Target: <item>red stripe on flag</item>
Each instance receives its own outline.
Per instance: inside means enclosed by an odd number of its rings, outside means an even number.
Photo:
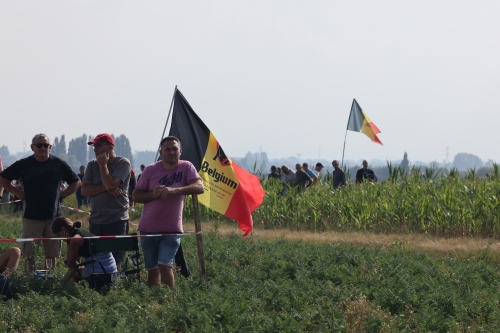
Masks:
[[[238,221],[239,227],[244,233],[243,237],[246,236],[253,230],[253,221],[251,213],[256,210],[263,201],[265,193],[260,182],[259,178],[253,175],[240,167],[236,163],[232,162],[232,165],[239,182],[239,184],[226,211],[225,216]]]

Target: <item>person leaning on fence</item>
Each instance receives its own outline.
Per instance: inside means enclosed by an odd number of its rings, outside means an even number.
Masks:
[[[340,186],[345,186],[347,183],[345,174],[343,170],[339,167],[339,163],[338,160],[333,160],[332,163],[334,170],[332,174],[333,185],[334,189],[336,189]]]
[[[17,161],[0,173],[0,185],[23,201],[22,238],[37,238],[42,237],[49,238],[54,237],[50,227],[53,220],[61,215],[60,200],[74,193],[80,185],[80,180],[66,162],[50,154],[51,146],[48,136],[44,134],[38,134],[33,137],[31,147],[33,155]],[[60,256],[61,241],[42,240],[45,259],[52,259],[55,266],[55,259]],[[24,242],[21,247],[23,255],[27,259],[30,272],[35,270],[34,249],[33,242]],[[22,186],[21,190],[12,184],[12,180],[18,180]],[[65,190],[61,191],[61,185],[64,181],[70,185]]]
[[[191,162],[179,159],[182,152],[181,143],[178,138],[169,135],[160,142],[160,152],[161,160],[146,167],[133,193],[134,201],[144,204],[138,229],[142,235],[174,233],[183,233],[182,214],[186,194],[204,194],[204,188],[201,179],[194,166]],[[175,280],[172,268],[173,262],[180,243],[180,236],[166,236],[162,237],[141,237],[141,242],[145,263],[145,267],[148,272],[148,285],[153,286],[162,283],[174,288]]]
[[[77,282],[81,279],[89,278],[93,274],[112,274],[117,273],[117,266],[111,252],[98,254],[94,256],[90,253],[90,240],[83,238],[95,236],[91,233],[83,230],[78,230],[83,224],[79,221],[73,222],[66,217],[61,217],[54,220],[51,227],[53,233],[58,237],[72,237],[73,239],[64,241],[67,243],[67,251],[65,263],[68,269],[62,280],[63,283],[70,281]],[[85,261],[95,259],[95,263],[87,265],[84,267],[79,266],[80,258],[84,258]]]

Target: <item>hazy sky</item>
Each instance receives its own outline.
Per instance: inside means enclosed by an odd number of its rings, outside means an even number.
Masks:
[[[269,157],[286,157],[301,154],[302,158],[341,158],[349,113],[353,97],[382,132],[379,136],[384,146],[373,143],[363,133],[347,132],[346,159],[401,159],[406,150],[411,161],[444,161],[449,146],[449,158],[460,152],[474,153],[482,159],[500,161],[500,151],[494,131],[500,121],[500,82],[499,1],[188,1],[66,1],[0,1],[0,145],[7,145],[12,153],[23,150],[23,141],[28,149],[33,134],[44,132],[52,138],[65,133],[67,140],[85,134],[95,135],[102,132],[124,134],[130,139],[133,150],[154,150],[158,145],[176,85],[220,142],[228,156],[241,157],[248,152],[266,151]]]

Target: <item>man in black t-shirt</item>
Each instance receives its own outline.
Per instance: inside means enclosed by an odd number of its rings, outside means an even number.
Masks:
[[[373,171],[374,170],[368,169],[368,162],[365,160],[362,161],[363,168],[358,170],[356,174],[356,183],[360,183],[364,182],[365,179],[369,181],[370,183],[374,183],[377,182],[377,179]]]
[[[51,231],[51,223],[57,217],[61,216],[60,200],[74,193],[80,185],[80,181],[78,177],[71,169],[66,162],[50,154],[51,144],[46,134],[36,134],[32,141],[31,148],[34,154],[26,158],[17,161],[0,173],[0,185],[23,201],[23,227],[22,238],[56,237]],[[53,267],[57,257],[59,257],[61,245],[60,241],[42,241],[45,258],[53,260]],[[35,270],[34,247],[32,242],[23,242],[22,247],[22,252],[28,262],[30,271]],[[65,190],[61,190],[62,181],[70,184]],[[12,180],[18,180],[21,190],[12,184]]]

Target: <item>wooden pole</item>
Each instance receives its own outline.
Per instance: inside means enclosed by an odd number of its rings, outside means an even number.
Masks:
[[[199,209],[198,202],[198,198],[196,194],[193,194],[192,197],[194,216],[196,236],[197,246],[198,258],[200,269],[200,277],[202,280],[206,280],[206,272],[204,258],[203,243],[202,239],[201,226]]]

